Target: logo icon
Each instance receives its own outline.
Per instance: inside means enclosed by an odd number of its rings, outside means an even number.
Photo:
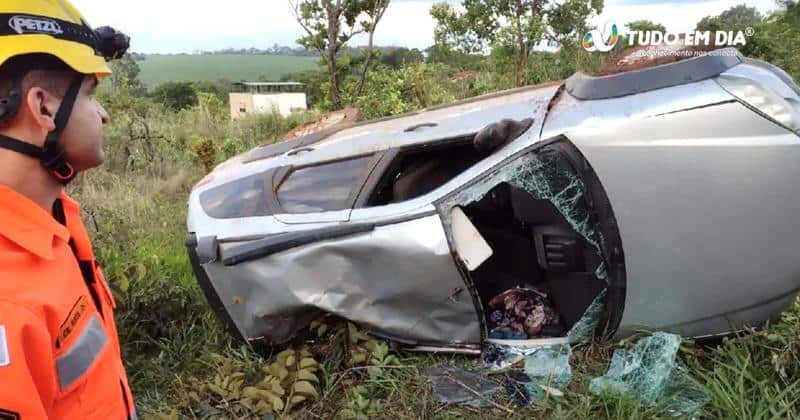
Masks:
[[[36,33],[56,35],[63,34],[63,31],[60,25],[54,20],[37,18],[28,16],[21,16],[14,16],[9,19],[9,26],[19,34],[32,33]]]
[[[601,34],[600,30],[595,29],[585,34],[582,40],[582,44],[584,49],[589,52],[599,51],[600,52],[607,52],[614,48],[619,39],[619,32],[616,24],[612,23],[606,23],[604,30]]]

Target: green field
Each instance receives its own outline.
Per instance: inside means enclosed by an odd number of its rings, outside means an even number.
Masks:
[[[146,86],[151,87],[167,81],[189,81],[227,79],[234,81],[245,80],[257,80],[260,76],[265,75],[270,79],[275,80],[288,73],[314,68],[318,58],[312,57],[265,55],[149,55],[146,59],[138,63],[141,69],[140,78]]]

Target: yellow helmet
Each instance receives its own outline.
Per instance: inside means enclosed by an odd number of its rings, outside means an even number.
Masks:
[[[84,74],[95,74],[99,79],[112,73],[103,55],[99,50],[97,34],[88,25],[81,14],[66,0],[0,0],[0,67],[11,58],[24,55],[40,53],[55,56],[77,72]]]

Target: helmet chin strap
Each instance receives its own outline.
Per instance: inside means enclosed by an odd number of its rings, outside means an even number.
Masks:
[[[59,143],[60,138],[69,121],[74,106],[85,76],[79,74],[71,83],[55,116],[55,129],[48,134],[42,148],[33,145],[16,139],[0,135],[0,147],[20,153],[40,160],[41,165],[56,179],[61,183],[65,185],[72,181],[76,175],[74,168],[67,160],[63,150]]]

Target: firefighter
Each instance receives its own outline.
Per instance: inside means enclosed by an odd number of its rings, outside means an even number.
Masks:
[[[64,188],[78,173],[102,164],[102,127],[109,117],[93,95],[99,79],[112,73],[105,61],[120,57],[128,48],[128,37],[107,27],[93,31],[68,0],[1,0],[0,5],[0,419],[136,419],[136,411],[122,361],[113,314],[115,302],[95,258],[90,240],[80,217],[79,205],[64,193]]]

